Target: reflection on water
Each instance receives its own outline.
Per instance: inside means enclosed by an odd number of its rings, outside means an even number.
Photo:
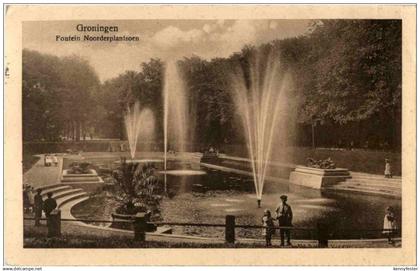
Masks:
[[[328,224],[334,238],[364,238],[381,237],[381,232],[361,232],[357,230],[376,229],[382,230],[386,206],[394,206],[397,218],[401,218],[401,199],[355,193],[324,191],[288,185],[287,180],[283,182],[267,181],[265,183],[261,209],[257,207],[253,181],[250,177],[224,173],[219,171],[202,169],[208,173],[203,175],[180,175],[174,174],[166,175],[166,186],[167,196],[163,199],[161,206],[163,221],[170,222],[219,223],[224,223],[226,214],[235,215],[237,224],[260,225],[264,209],[270,209],[273,213],[279,202],[279,195],[288,194],[288,202],[291,206],[294,214],[293,223],[294,227],[309,228],[315,228],[318,222],[324,222]],[[175,227],[173,233],[192,234],[223,237],[223,228]],[[261,231],[253,229],[237,229],[237,237],[260,237]],[[314,238],[314,233],[298,230],[294,230],[292,234],[295,238]],[[106,197],[103,204],[107,205],[110,197]],[[159,179],[163,182],[164,176],[158,175]],[[88,208],[89,202],[87,202],[85,208]]]

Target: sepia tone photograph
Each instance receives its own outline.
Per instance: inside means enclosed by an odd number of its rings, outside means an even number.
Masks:
[[[276,254],[312,249],[352,251],[368,248],[383,251],[400,250],[416,233],[404,239],[404,215],[408,214],[415,225],[415,213],[404,208],[403,182],[415,184],[412,173],[404,175],[403,91],[412,91],[403,87],[403,19],[390,17],[366,19],[302,18],[185,18],[179,17],[170,19],[85,19],[23,20],[21,26],[21,46],[17,47],[21,57],[20,112],[20,142],[21,154],[19,194],[18,210],[23,250],[42,249],[141,249],[145,251],[156,249],[224,250],[255,249]],[[15,73],[6,64],[6,77]]]

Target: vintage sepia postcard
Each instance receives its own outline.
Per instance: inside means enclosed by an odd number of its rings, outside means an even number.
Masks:
[[[416,5],[107,5],[23,5],[5,5],[5,218],[5,259],[7,265],[394,265],[416,265],[416,103]]]

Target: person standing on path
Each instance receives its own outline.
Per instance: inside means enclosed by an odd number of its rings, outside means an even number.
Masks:
[[[30,208],[29,195],[29,189],[27,185],[25,185],[27,184],[23,185],[23,201],[24,213],[27,213],[28,212]]]
[[[34,197],[34,203],[35,221],[35,226],[40,226],[40,220],[42,216],[43,205],[43,201],[41,193],[42,191],[43,190],[39,188],[37,189],[37,193]]]
[[[46,217],[49,217],[50,214],[57,206],[56,200],[52,198],[53,193],[52,192],[48,192],[47,194],[47,198],[44,202],[44,210]]]
[[[279,205],[276,209],[277,218],[279,222],[279,227],[292,227],[292,221],[293,217],[292,208],[286,203],[288,198],[285,194],[280,196],[281,202]],[[287,245],[291,247],[290,236],[290,229],[280,229],[281,246],[284,246],[284,235],[286,235],[287,239]]]
[[[34,192],[34,188],[30,186],[28,188],[28,195],[29,205],[29,209],[30,213],[33,213],[34,211],[34,196],[35,196]]]
[[[272,245],[271,241],[273,232],[274,226],[273,218],[272,218],[270,210],[266,209],[264,212],[264,216],[262,218],[262,223],[265,228],[262,229],[262,235],[265,237],[266,241],[266,245],[267,247],[272,246]]]
[[[390,161],[389,159],[385,159],[385,170],[384,172],[385,178],[392,178],[392,173]]]
[[[58,159],[57,154],[54,154],[52,158],[54,165],[55,166],[57,167],[58,165]]]
[[[390,206],[386,208],[386,212],[384,217],[383,234],[387,236],[389,245],[390,244],[394,244],[393,243],[392,239],[397,228],[396,222],[396,218],[392,207]]]

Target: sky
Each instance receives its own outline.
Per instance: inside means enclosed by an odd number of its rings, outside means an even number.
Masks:
[[[23,48],[59,56],[77,55],[87,59],[97,72],[99,77],[102,82],[117,76],[128,70],[134,70],[139,71],[142,62],[147,62],[150,58],[171,59],[177,59],[194,55],[207,59],[218,57],[228,57],[233,53],[241,50],[244,45],[256,45],[278,39],[293,37],[305,34],[308,30],[309,20],[134,20],[114,21],[109,20],[105,21],[32,21],[23,23]],[[75,29],[77,24],[92,25],[117,25],[120,32],[105,35],[119,35],[138,36],[140,40],[136,42],[63,42],[56,41],[56,35],[66,36],[73,35],[84,36],[82,34],[101,35],[101,32],[79,32]]]

